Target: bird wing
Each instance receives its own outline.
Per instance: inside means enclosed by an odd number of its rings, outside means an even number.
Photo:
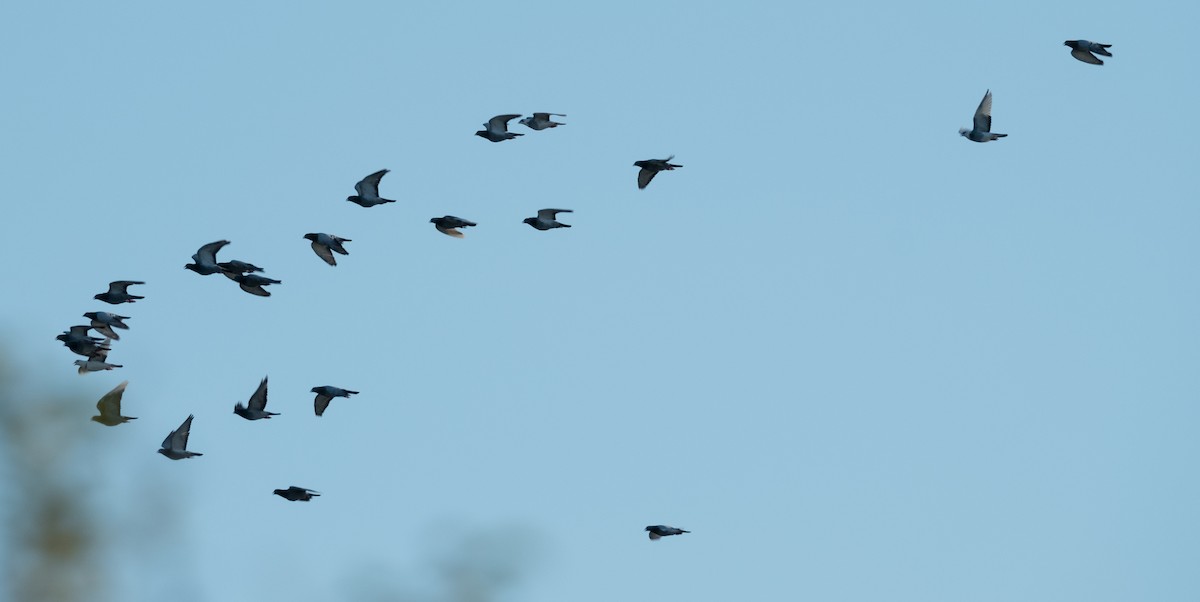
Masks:
[[[255,392],[249,400],[248,405],[250,409],[262,411],[264,410],[267,403],[267,396],[268,378],[264,377]]]
[[[336,261],[330,248],[327,246],[316,241],[312,241],[311,246],[315,253],[326,263],[331,266],[336,266]]]
[[[540,209],[537,214],[538,219],[548,221],[552,221],[556,220],[556,215],[559,213],[569,213],[574,211],[567,209],[548,209]]]
[[[332,399],[332,397],[323,393],[318,393],[314,402],[315,413],[317,416],[321,416],[328,406]]]
[[[991,132],[991,126],[992,96],[990,90],[987,91],[975,113],[973,121],[974,129],[981,132]]]
[[[559,114],[544,112],[537,112],[532,115],[537,120],[550,121],[551,116],[568,116],[564,114]]]
[[[657,173],[656,170],[641,168],[638,174],[638,189],[644,189],[650,183]]]
[[[381,178],[391,170],[383,169],[369,175],[355,185],[356,190],[360,196],[370,198],[379,198],[379,187]]]
[[[657,540],[663,537],[654,531],[649,531],[649,539],[653,540]]]
[[[494,116],[487,122],[486,127],[489,132],[499,135],[507,132],[507,123],[512,119],[520,117],[520,114],[507,114]]]
[[[447,235],[458,238],[462,238],[464,237],[463,233],[453,227],[446,227],[440,224],[435,224],[435,228],[440,232]]]
[[[1086,63],[1098,65],[1103,65],[1103,61],[1084,48],[1073,48],[1070,54],[1075,58]]]
[[[114,420],[119,419],[120,413],[120,406],[123,393],[129,381],[124,381],[102,397],[96,404],[97,409],[100,413],[101,417],[107,420]]]
[[[216,263],[216,253],[224,246],[231,243],[227,239],[206,244],[200,247],[193,259],[198,263],[208,265],[212,265]]]
[[[263,297],[269,297],[270,293],[264,289],[260,284],[249,284],[245,282],[239,282],[239,285],[242,290],[253,295]]]

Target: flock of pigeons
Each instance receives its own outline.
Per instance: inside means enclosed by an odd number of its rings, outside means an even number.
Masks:
[[[56,338],[73,352],[88,359],[75,361],[80,374],[123,367],[106,361],[113,341],[121,339],[116,329],[126,330],[129,317],[102,311],[83,313],[90,323],[71,327]],[[261,275],[262,268],[240,260],[217,262],[216,254],[231,241],[219,240],[200,247],[185,268],[203,276],[221,274],[238,284],[242,290],[255,296],[270,297],[266,287],[283,282]],[[961,128],[959,134],[975,142],[992,142],[1008,135],[991,132],[992,95],[989,89],[975,112],[972,129]],[[186,448],[194,415],[190,415],[162,441],[158,452],[173,461],[204,455]],[[121,415],[121,400],[128,381],[120,383],[96,403],[99,414],[91,419],[107,426],[116,426],[136,418]],[[380,182],[390,170],[384,169],[368,175],[355,185],[356,194],[346,200],[365,208],[396,202],[379,195]],[[330,266],[336,266],[335,254],[349,255],[344,246],[350,239],[326,233],[309,233],[304,235],[318,257]],[[269,419],[279,413],[266,411],[268,380],[265,376],[247,402],[235,404],[234,413],[247,420]],[[1074,58],[1089,64],[1104,65],[1097,55],[1111,57],[1110,45],[1081,40],[1065,41]],[[672,162],[674,155],[665,158],[636,161],[638,189],[645,189],[658,173],[683,167]],[[522,115],[506,114],[492,117],[476,135],[493,142],[512,140],[524,134],[508,132],[508,122]],[[111,282],[107,291],[93,296],[97,300],[114,305],[133,302],[145,298],[128,292],[130,286],[146,284],[140,281],[120,280]],[[315,416],[322,416],[334,398],[355,395],[359,392],[326,385],[313,387]],[[535,217],[526,218],[523,222],[540,231],[572,227],[557,220],[558,215],[572,210],[547,208],[539,210]],[[460,229],[478,225],[468,220],[448,215],[429,219],[439,232],[457,238],[464,237]],[[539,112],[518,121],[536,132],[565,125],[552,119],[566,115]],[[273,493],[291,501],[309,501],[321,494],[310,489],[290,485],[287,489],[275,489]],[[661,524],[644,527],[651,540],[690,532]],[[88,335],[92,329],[104,338]]]

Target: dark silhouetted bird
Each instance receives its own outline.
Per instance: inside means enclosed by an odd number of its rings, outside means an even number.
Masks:
[[[1094,55],[1097,54],[1108,57],[1114,56],[1107,49],[1111,47],[1111,44],[1101,44],[1085,40],[1069,40],[1064,42],[1064,45],[1072,48],[1071,55],[1078,60],[1087,63],[1097,65],[1104,65],[1103,61]]]
[[[992,96],[989,89],[985,94],[973,117],[973,129],[969,130],[962,128],[958,132],[969,140],[982,143],[995,140],[1007,136],[1007,134],[999,134],[991,132],[991,124]]]
[[[522,116],[519,114],[508,114],[494,116],[484,125],[484,130],[477,131],[475,135],[482,137],[493,142],[498,142],[515,138],[524,135],[507,131],[507,125],[510,120]]]
[[[99,342],[103,340],[102,338],[92,337],[87,332],[93,328],[89,325],[74,325],[55,338],[61,341],[65,344],[87,342]]]
[[[146,284],[141,281],[114,281],[109,284],[108,291],[94,296],[95,299],[111,304],[132,303],[145,297],[129,294],[127,290],[129,286]]]
[[[574,210],[564,209],[552,209],[548,208],[539,210],[536,217],[525,218],[522,222],[530,225],[536,229],[544,231],[559,228],[570,228],[572,225],[561,223],[556,220],[557,213],[570,213]]]
[[[326,263],[331,266],[336,266],[336,262],[333,251],[343,255],[349,255],[341,243],[351,242],[351,239],[345,238],[323,233],[307,233],[303,238],[310,240],[313,251]]]
[[[242,290],[253,295],[264,297],[269,297],[270,293],[263,287],[273,284],[281,284],[281,280],[276,280],[252,273],[238,274],[233,278],[239,285]]]
[[[106,426],[115,426],[136,419],[136,417],[121,416],[121,403],[123,395],[129,381],[124,381],[102,397],[96,405],[99,415],[91,417],[91,420],[102,424]]]
[[[458,230],[458,228],[473,227],[478,224],[455,216],[448,215],[440,218],[431,218],[430,222],[434,224],[436,229],[444,234],[458,238],[463,238],[463,233]]]
[[[266,411],[265,407],[267,403],[268,383],[268,378],[264,377],[261,381],[259,386],[251,397],[248,402],[248,407],[239,402],[235,405],[234,413],[248,420],[268,419],[280,414]]]
[[[641,168],[638,173],[638,188],[642,189],[646,188],[656,175],[661,171],[668,171],[683,167],[681,165],[669,163],[675,156],[671,155],[661,161],[656,159],[636,161],[633,165]]]
[[[347,398],[351,395],[358,394],[358,391],[352,391],[330,386],[319,386],[311,389],[316,395],[314,402],[314,407],[316,416],[322,416],[328,406],[334,397],[343,397]]]
[[[157,452],[173,460],[185,459],[204,455],[200,453],[188,451],[186,449],[190,433],[190,429],[194,416],[190,414],[187,419],[176,429],[171,432],[162,443],[161,448]]]
[[[382,169],[367,176],[355,185],[355,189],[358,194],[347,197],[347,201],[357,204],[362,207],[367,208],[383,204],[396,202],[396,201],[380,197],[379,191],[380,181],[390,170],[386,169]]]
[[[224,246],[231,243],[227,240],[221,240],[203,245],[192,257],[194,263],[185,264],[184,268],[202,275],[209,275],[219,273],[223,271],[221,267],[216,260],[216,253]]]
[[[645,531],[647,531],[651,540],[657,540],[663,537],[689,533],[691,532],[673,527],[661,525],[653,525],[645,527]]]
[[[320,493],[313,490],[295,486],[291,486],[287,489],[275,489],[273,493],[293,502],[298,501],[302,501],[307,502],[320,495]]]
[[[552,113],[539,112],[531,114],[533,115],[522,119],[518,122],[532,129],[540,131],[541,130],[556,127],[560,125],[565,125],[564,123],[552,121],[551,116],[560,116],[565,117],[565,114],[558,114]]]

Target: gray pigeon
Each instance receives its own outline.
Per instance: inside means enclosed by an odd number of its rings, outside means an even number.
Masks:
[[[328,406],[334,397],[343,397],[347,398],[351,395],[358,394],[358,391],[352,391],[330,386],[319,386],[311,389],[316,395],[314,403],[315,412],[316,416],[322,416]]]
[[[263,271],[263,269],[250,263],[237,260],[231,260],[231,261],[218,264],[224,274],[230,279],[236,281],[238,275]]]
[[[510,120],[522,116],[519,114],[508,114],[494,116],[484,125],[484,130],[477,131],[475,135],[482,137],[493,142],[498,142],[512,139],[524,135],[507,131],[507,125]]]
[[[102,397],[96,405],[99,415],[91,417],[91,420],[102,424],[106,426],[115,426],[136,419],[136,417],[121,416],[121,403],[123,395],[129,381],[124,381]]]
[[[645,189],[659,171],[667,171],[683,167],[681,165],[669,163],[675,156],[671,155],[661,161],[656,159],[636,161],[633,165],[641,168],[638,174],[638,189]]]
[[[548,209],[539,210],[536,217],[527,218],[522,222],[530,225],[536,229],[544,231],[556,228],[570,228],[571,225],[558,222],[555,217],[559,213],[570,213],[574,210],[564,209]]]
[[[287,489],[275,489],[273,493],[293,502],[298,501],[302,501],[307,502],[321,494],[313,490],[295,486],[291,486]]]
[[[89,340],[68,340],[66,333],[55,338],[62,339],[64,343],[74,354],[85,356],[91,356],[101,349],[107,350],[109,348],[107,344],[93,340],[89,336]]]
[[[173,460],[185,459],[197,456],[202,456],[203,454],[196,452],[187,451],[186,449],[190,433],[190,429],[194,416],[190,414],[187,419],[176,429],[171,432],[162,443],[161,448],[157,452]]]
[[[396,201],[380,197],[379,192],[380,181],[390,170],[386,169],[382,169],[365,177],[354,186],[358,194],[347,197],[347,201],[357,204],[362,207],[367,208],[383,204],[396,202]]]
[[[123,322],[130,317],[105,312],[88,312],[82,315],[91,320],[90,326],[101,334],[113,340],[121,340],[113,328],[126,329],[130,328]]]
[[[458,230],[458,228],[469,227],[473,227],[478,224],[455,216],[448,215],[440,218],[431,218],[430,222],[434,224],[436,229],[440,232],[449,236],[460,238],[464,237],[463,233]]]
[[[261,381],[259,386],[249,400],[248,407],[239,402],[235,406],[234,413],[248,420],[268,419],[280,414],[266,411],[267,398],[268,378],[264,377]]]
[[[202,275],[209,275],[223,272],[221,267],[216,261],[216,253],[224,246],[231,243],[227,240],[221,240],[203,245],[192,257],[194,263],[185,264],[184,268]]]
[[[269,297],[270,293],[263,288],[268,285],[275,284],[281,284],[281,280],[276,280],[252,273],[238,274],[233,278],[239,285],[242,290],[253,295],[264,297]]]
[[[108,352],[112,349],[106,344],[99,347],[91,354],[90,353],[87,360],[77,360],[73,363],[78,366],[78,373],[81,375],[91,372],[110,370],[123,367],[122,365],[111,364],[107,362],[107,358]]]
[[[336,266],[336,261],[332,252],[336,252],[343,255],[349,255],[341,243],[351,242],[351,239],[343,238],[333,235],[322,233],[307,233],[303,238],[310,240],[313,251],[324,261],[331,266]]]
[[[645,527],[645,531],[649,532],[649,540],[657,540],[663,537],[689,533],[691,532],[673,527],[661,525],[654,525]]]
[[[1006,134],[991,133],[991,122],[992,96],[989,89],[982,100],[974,115],[973,122],[973,129],[969,130],[962,128],[959,131],[960,135],[968,138],[969,140],[982,143],[999,139],[1008,135]]]
[[[1078,60],[1087,63],[1097,65],[1104,65],[1103,61],[1094,55],[1097,54],[1108,57],[1114,56],[1107,49],[1111,47],[1111,44],[1102,44],[1093,42],[1086,40],[1069,40],[1064,42],[1064,45],[1072,48],[1071,55]]]
[[[551,116],[560,116],[565,117],[565,114],[559,114],[540,112],[536,112],[530,117],[523,118],[518,122],[532,129],[539,131],[545,129],[552,128],[566,124],[559,122],[555,122],[551,120]]]
[[[145,297],[129,294],[127,290],[129,286],[146,284],[141,281],[114,281],[109,284],[108,291],[94,296],[95,299],[111,304],[132,303]]]
[[[71,327],[55,338],[61,341],[68,345],[72,343],[94,342],[99,342],[103,340],[101,338],[89,336],[88,332],[92,327],[89,325],[76,325]]]

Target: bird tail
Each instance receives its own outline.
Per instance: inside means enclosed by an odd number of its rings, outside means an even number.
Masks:
[[[569,224],[560,224],[560,227],[568,228],[573,227]]]
[[[1001,134],[993,133],[992,135],[993,139],[997,139],[1009,136],[1006,134]]]
[[[347,393],[350,394],[359,394],[359,392],[355,391],[346,390]]]
[[[130,295],[130,299],[134,300],[138,300],[143,299],[146,297],[142,296]]]
[[[1114,56],[1106,49],[1111,47],[1111,44],[1098,44],[1099,48],[1095,52],[1104,56],[1108,56],[1109,57]]]

